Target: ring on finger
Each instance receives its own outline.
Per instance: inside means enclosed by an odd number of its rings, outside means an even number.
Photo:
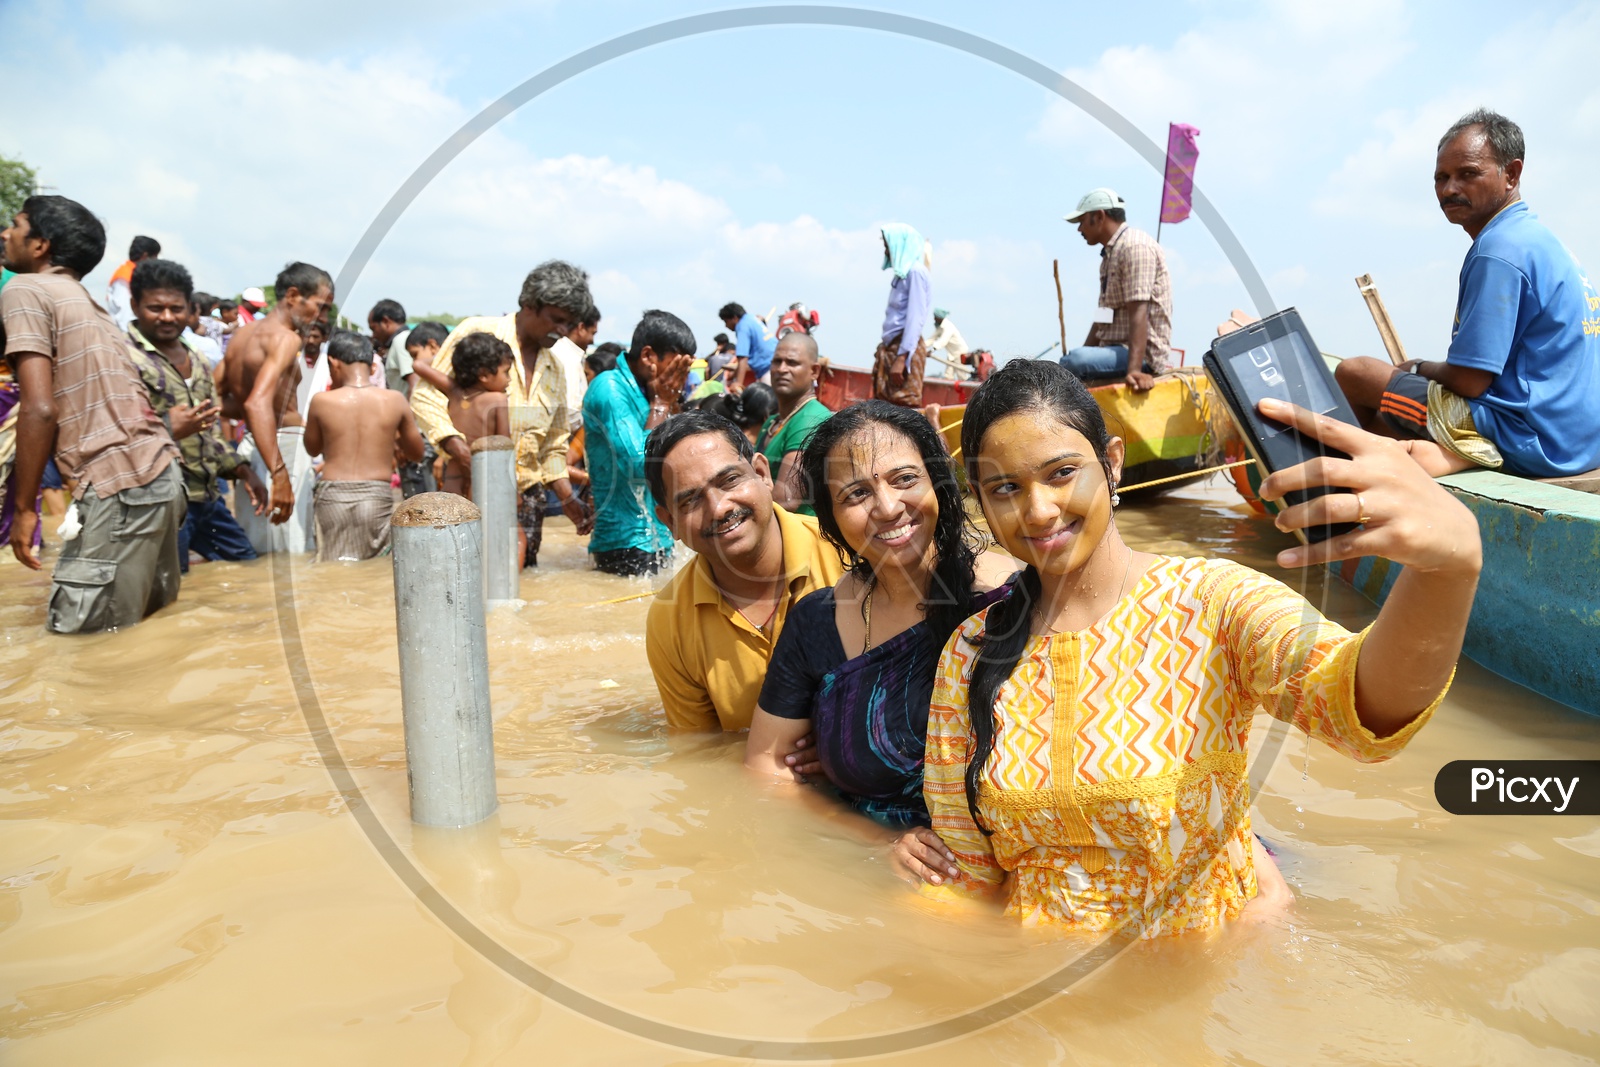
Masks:
[[[1360,492],[1355,492],[1354,495],[1357,507],[1358,516],[1355,521],[1360,525],[1364,525],[1370,522],[1371,518],[1364,505]]]

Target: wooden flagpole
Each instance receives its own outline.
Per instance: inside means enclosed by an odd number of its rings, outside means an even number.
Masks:
[[[1064,303],[1062,289],[1059,274],[1059,260],[1053,260],[1053,271],[1058,301],[1058,321],[1061,339],[1061,346],[1063,354],[1067,351],[1064,321]]]

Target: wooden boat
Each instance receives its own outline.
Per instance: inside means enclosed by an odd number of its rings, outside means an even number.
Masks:
[[[1178,368],[1159,377],[1153,389],[1139,394],[1120,382],[1089,389],[1105,413],[1110,431],[1124,439],[1126,450],[1123,483],[1135,484],[1199,470],[1224,456],[1230,459],[1244,458],[1243,445],[1222,413],[1225,437],[1215,433],[1211,385],[1199,368]],[[960,455],[960,429],[965,403],[977,386],[976,382],[929,378],[924,381],[924,404],[940,404],[939,423],[953,454]],[[871,372],[849,367],[829,367],[819,389],[819,399],[833,411],[872,396]]]
[[[1595,487],[1589,491],[1477,469],[1443,477],[1439,481],[1477,516],[1485,559],[1465,641],[1464,654],[1490,670],[1543,695],[1593,715],[1600,715],[1600,494],[1600,476],[1585,476]],[[1333,572],[1376,603],[1382,603],[1403,568],[1382,559],[1369,557],[1330,565]]]

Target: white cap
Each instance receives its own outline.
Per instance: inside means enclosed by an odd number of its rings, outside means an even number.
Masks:
[[[249,287],[242,292],[242,301],[253,304],[257,306],[263,306],[267,303],[263,290],[259,287]]]
[[[1076,222],[1084,215],[1092,211],[1125,207],[1125,201],[1114,191],[1108,188],[1097,188],[1084,195],[1078,203],[1073,213],[1064,217],[1067,222]]]

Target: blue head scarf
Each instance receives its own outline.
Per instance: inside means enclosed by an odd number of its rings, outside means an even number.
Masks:
[[[881,232],[887,244],[888,253],[880,269],[892,269],[897,277],[903,278],[914,267],[922,262],[925,242],[921,235],[911,226],[897,223],[883,225]]]

